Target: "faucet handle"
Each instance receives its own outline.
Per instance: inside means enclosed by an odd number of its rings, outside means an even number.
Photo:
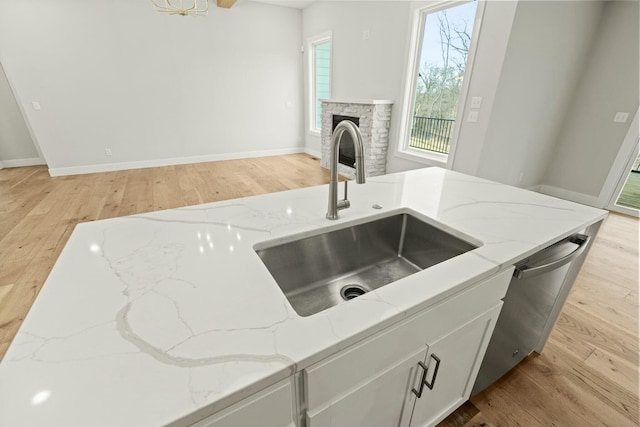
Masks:
[[[337,210],[341,210],[346,209],[350,207],[350,202],[347,198],[348,194],[348,182],[346,179],[344,182],[344,199],[337,202]]]

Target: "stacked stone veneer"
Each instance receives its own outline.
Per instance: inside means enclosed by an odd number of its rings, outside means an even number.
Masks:
[[[363,140],[366,170],[366,176],[385,175],[387,155],[389,143],[389,132],[392,106],[392,102],[384,101],[341,102],[328,100],[322,100],[321,156],[321,167],[330,168],[330,144],[332,133],[332,119],[334,115],[350,116],[359,118],[359,127]],[[339,173],[348,178],[355,179],[355,169],[339,164]]]

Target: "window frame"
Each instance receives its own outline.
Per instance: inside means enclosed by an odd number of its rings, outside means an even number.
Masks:
[[[332,31],[329,31],[307,38],[309,89],[308,119],[309,127],[309,133],[315,136],[321,136],[321,128],[316,128],[316,71],[315,50],[315,46],[329,42],[330,65],[329,68],[329,97],[331,96],[333,69],[333,50]]]
[[[487,0],[475,0],[478,2],[464,76],[458,104],[458,108],[451,138],[450,150],[448,154],[438,153],[411,147],[409,145],[413,114],[415,103],[417,81],[420,65],[420,57],[424,35],[424,29],[427,15],[473,1],[474,0],[442,0],[431,4],[417,7],[411,11],[412,19],[410,46],[405,74],[405,85],[399,136],[396,148],[396,156],[402,158],[429,165],[443,166],[451,169],[457,146],[459,132],[461,127],[468,99],[468,91],[474,64],[477,46]]]

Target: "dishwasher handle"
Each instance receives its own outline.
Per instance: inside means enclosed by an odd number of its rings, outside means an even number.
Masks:
[[[546,264],[530,268],[525,264],[516,267],[513,274],[514,278],[519,279],[525,279],[549,272],[566,264],[572,261],[583,253],[587,246],[591,236],[580,234],[576,234],[567,239],[568,241],[578,245],[578,248],[571,253],[561,258]]]

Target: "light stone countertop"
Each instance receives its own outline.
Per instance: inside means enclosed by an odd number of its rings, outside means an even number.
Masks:
[[[367,179],[367,184],[350,186],[351,208],[340,212],[339,221],[325,220],[328,186],[310,188],[80,224],[76,228],[0,365],[0,427],[66,426],[73,427],[187,425],[237,401],[491,275],[518,260],[605,217],[607,212],[442,169],[430,168]],[[335,229],[399,211],[411,213],[481,247],[307,318],[297,315],[255,252],[254,245],[268,245],[318,233],[319,229]],[[382,211],[371,208],[376,203],[383,206]]]

